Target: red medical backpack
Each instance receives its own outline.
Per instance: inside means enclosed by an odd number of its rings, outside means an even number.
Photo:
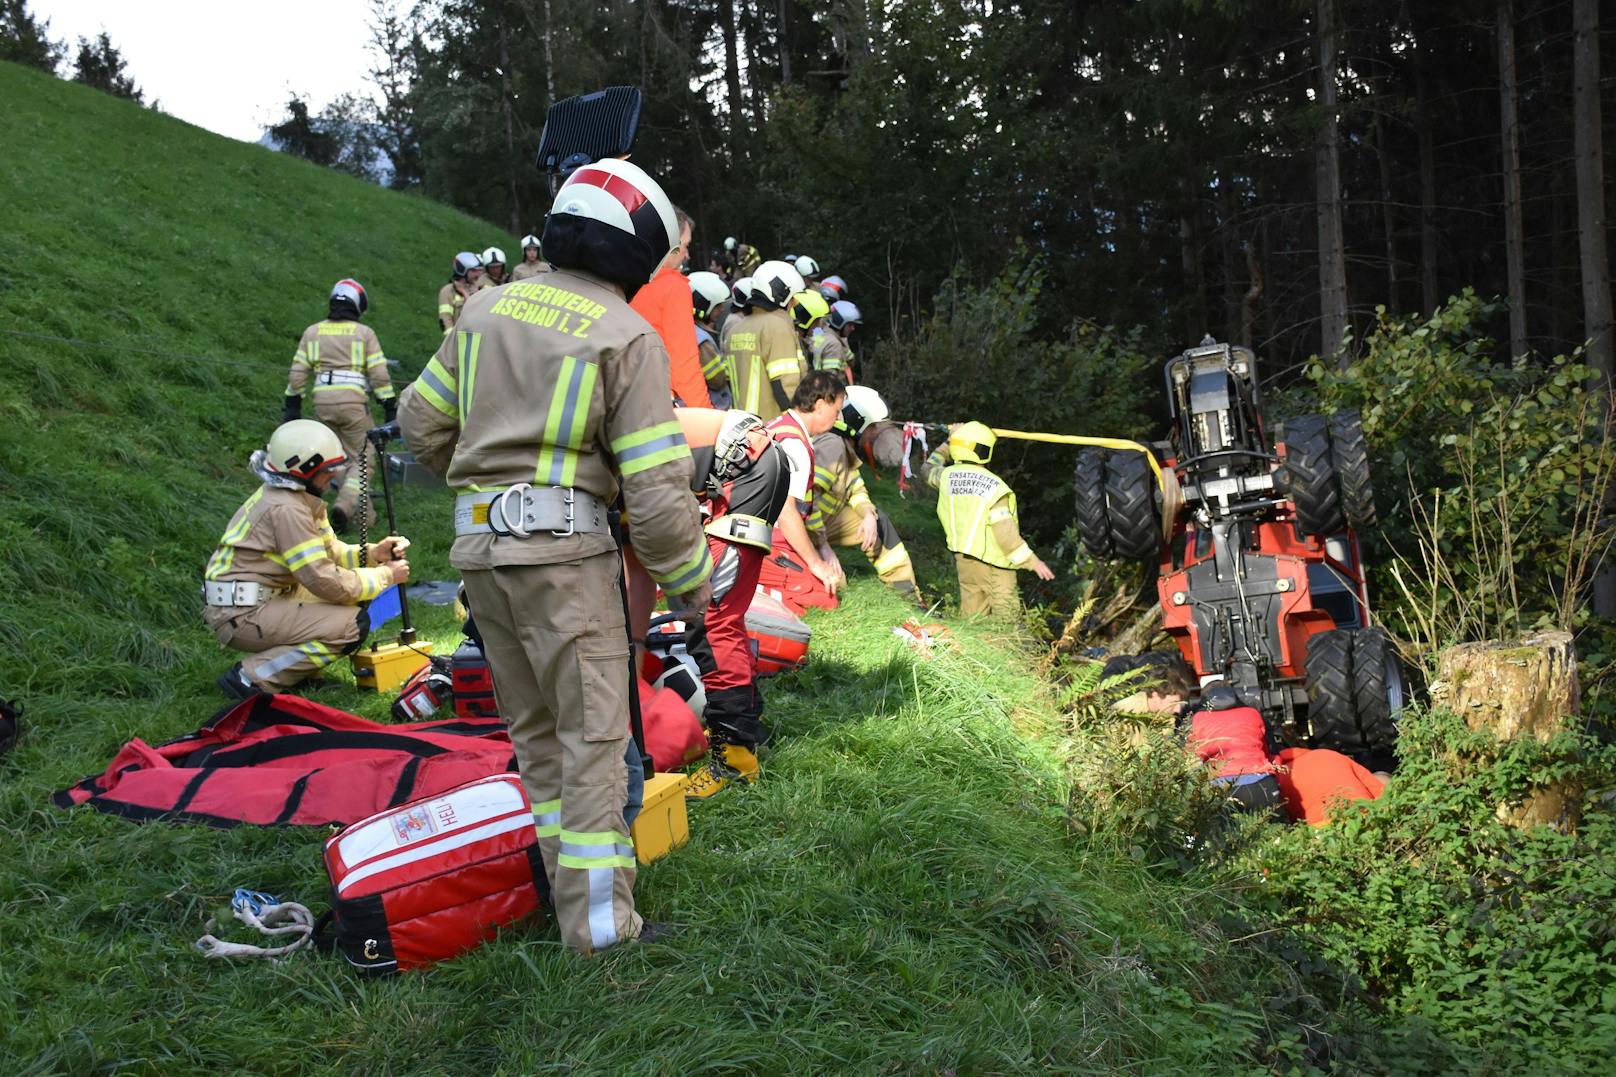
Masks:
[[[506,773],[478,779],[437,795],[376,813],[342,830],[324,844],[324,856],[334,898],[332,925],[335,947],[351,964],[367,972],[384,973],[421,968],[468,951],[492,938],[498,929],[533,915],[550,900],[530,804],[517,775]]]

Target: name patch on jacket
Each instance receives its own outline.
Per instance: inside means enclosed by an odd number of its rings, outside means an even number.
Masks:
[[[985,496],[998,489],[1000,483],[992,476],[981,472],[971,471],[957,471],[947,474],[945,483],[946,493],[952,496]]]

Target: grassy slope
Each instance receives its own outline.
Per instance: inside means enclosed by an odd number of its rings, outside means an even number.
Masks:
[[[0,1071],[194,1070],[523,1071],[573,1067],[603,1071],[1011,1071],[1046,1063],[1091,1072],[1218,1067],[1258,1058],[1290,1032],[1264,1015],[1263,987],[1236,974],[1251,964],[1209,924],[1219,898],[1071,840],[1047,694],[1014,641],[964,629],[959,653],[919,663],[889,633],[905,612],[859,561],[844,610],[817,618],[813,667],[769,685],[770,718],[782,734],[762,786],[696,807],[692,845],[641,874],[640,901],[648,915],[692,926],[677,944],[579,962],[560,950],[550,929],[507,940],[429,974],[365,983],[330,961],[299,959],[281,967],[206,963],[186,947],[236,884],[324,903],[318,831],[132,825],[92,812],[50,808],[47,793],[99,768],[132,735],[155,743],[192,729],[219,705],[211,681],[226,660],[196,618],[195,579],[225,519],[252,485],[241,465],[275,420],[287,353],[334,277],[354,273],[370,287],[381,340],[412,371],[435,344],[432,294],[449,254],[498,239],[490,227],[417,199],[397,196],[8,65],[0,65],[0,197],[19,226],[0,231],[0,326],[213,358],[197,361],[0,337],[0,356],[13,374],[0,413],[0,690],[30,704],[26,741],[0,768],[0,979]],[[411,490],[401,510],[424,576],[446,575],[447,508],[442,495]],[[926,583],[951,587],[923,505],[898,507]],[[326,701],[379,718],[386,702],[343,688]],[[425,635],[449,645],[453,628],[443,611],[423,613]]]

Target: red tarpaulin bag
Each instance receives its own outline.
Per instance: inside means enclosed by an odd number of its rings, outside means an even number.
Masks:
[[[798,667],[806,663],[811,639],[811,631],[808,625],[783,602],[767,592],[759,590],[746,614],[745,622],[755,660],[757,676],[765,676]]]
[[[517,774],[502,774],[470,782],[443,793],[379,812],[348,827],[325,842],[324,859],[333,891],[332,933],[335,949],[353,965],[371,974],[416,969],[456,956],[492,939],[497,929],[529,917],[551,902],[530,805]]]

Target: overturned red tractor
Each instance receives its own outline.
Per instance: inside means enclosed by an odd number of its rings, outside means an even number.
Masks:
[[[1203,688],[1218,679],[1242,702],[1261,711],[1277,739],[1294,744],[1334,748],[1373,766],[1387,766],[1406,689],[1400,662],[1387,633],[1373,624],[1357,533],[1376,524],[1365,434],[1357,412],[1301,416],[1277,425],[1271,449],[1261,412],[1254,353],[1208,339],[1168,361],[1164,375],[1173,423],[1169,441],[1151,445],[1152,453],[1091,449],[1081,452],[1076,469],[1076,520],[1086,549],[1100,559],[1159,560],[1158,590],[1166,630]]]

